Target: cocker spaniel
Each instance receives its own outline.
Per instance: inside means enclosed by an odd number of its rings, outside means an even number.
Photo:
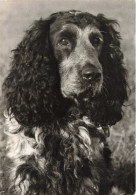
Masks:
[[[60,12],[53,14],[45,20],[41,19],[37,21],[33,24],[15,50],[9,74],[5,80],[3,86],[3,90],[5,102],[5,114],[8,127],[7,133],[8,135],[8,156],[11,160],[10,181],[9,194],[16,195],[104,195],[108,194],[113,182],[111,177],[112,173],[112,167],[110,157],[110,150],[106,141],[109,131],[109,127],[113,125],[122,118],[122,106],[127,97],[127,92],[126,71],[123,65],[123,55],[120,46],[120,34],[115,30],[116,21],[105,18],[101,13],[96,16],[89,13],[72,10],[70,11]]]

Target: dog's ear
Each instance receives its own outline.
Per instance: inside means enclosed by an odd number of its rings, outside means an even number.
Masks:
[[[126,78],[127,72],[124,66],[123,61],[123,54],[120,47],[120,40],[121,38],[119,32],[116,31],[116,26],[118,25],[117,21],[108,19],[106,18],[101,14],[100,13],[97,17],[100,26],[100,30],[102,33],[104,38],[104,42],[102,52],[100,58],[101,63],[103,67],[104,81],[104,86],[103,91],[104,89],[104,94],[106,97],[108,103],[107,108],[107,110],[111,119],[108,120],[113,120],[114,122],[115,123],[121,119],[122,115],[122,109],[121,109],[124,102],[128,98],[127,89],[127,83]]]
[[[54,118],[53,105],[57,104],[57,98],[56,94],[58,93],[59,85],[57,67],[54,60],[50,46],[49,33],[51,21],[52,23],[54,19],[53,17],[46,20],[41,19],[33,24],[31,28],[27,31],[25,36],[21,43],[17,47],[14,51],[13,59],[11,63],[11,69],[3,85],[3,89],[6,108],[9,114],[14,116],[18,123],[27,126],[35,126],[41,124],[47,120],[51,120]]]

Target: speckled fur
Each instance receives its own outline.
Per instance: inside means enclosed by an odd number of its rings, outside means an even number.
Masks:
[[[40,128],[34,128],[30,131],[33,135],[33,139],[25,135],[25,130],[24,132],[13,117],[11,124],[8,117],[6,120],[10,128],[10,132],[8,132],[9,138],[7,143],[8,157],[13,160],[13,168],[11,168],[11,183],[13,183],[9,193],[18,194],[22,195],[35,193],[36,194],[42,193],[49,194],[84,194],[98,194],[100,184],[106,182],[106,179],[103,180],[103,176],[107,178],[107,183],[110,176],[110,168],[108,171],[103,154],[104,150],[107,146],[105,141],[105,137],[101,130],[96,129],[94,125],[90,122],[88,118],[84,116],[82,119],[72,122],[68,123],[66,128],[63,127],[60,132],[55,134],[51,135],[50,131],[46,127]],[[110,162],[110,157],[108,161]]]

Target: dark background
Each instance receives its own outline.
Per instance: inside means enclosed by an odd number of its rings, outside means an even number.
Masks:
[[[1,95],[1,87],[3,80],[8,73],[10,60],[11,56],[11,52],[21,40],[24,34],[24,31],[27,30],[34,20],[40,19],[42,17],[43,19],[47,17],[52,13],[65,10],[73,9],[90,12],[95,15],[99,13],[104,13],[105,16],[112,19],[117,19],[120,25],[117,31],[120,31],[122,38],[121,44],[124,55],[124,59],[125,65],[128,70],[128,80],[131,91],[129,98],[129,101],[125,103],[124,109],[124,116],[122,120],[117,124],[111,128],[111,135],[109,139],[109,144],[113,152],[112,156],[115,169],[115,179],[117,183],[120,188],[125,190],[127,195],[134,190],[132,189],[134,182],[134,144],[135,140],[134,136],[135,118],[134,116],[135,112],[134,86],[135,72],[135,62],[134,39],[135,27],[134,23],[135,17],[134,13],[135,9],[135,0],[68,0],[4,0],[0,2],[0,97]],[[2,179],[4,176],[3,165],[4,167],[5,141],[3,131],[5,127],[4,122],[2,116],[0,119],[0,187],[0,195],[5,194]]]

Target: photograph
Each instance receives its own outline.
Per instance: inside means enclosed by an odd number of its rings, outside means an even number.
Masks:
[[[135,0],[29,0],[0,0],[0,195],[135,195],[135,82]]]

